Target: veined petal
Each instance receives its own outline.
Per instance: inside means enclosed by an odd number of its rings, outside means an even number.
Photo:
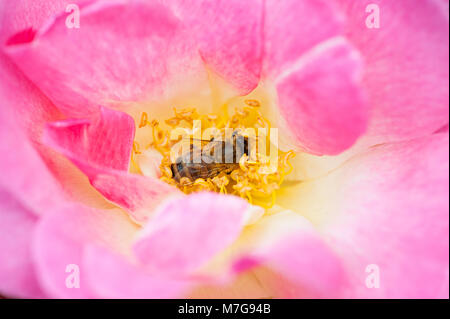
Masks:
[[[126,171],[128,170],[132,148],[135,128],[133,119],[126,114],[119,111],[110,110],[105,108],[101,108],[100,116],[91,119],[81,120],[68,120],[49,123],[45,132],[44,140],[48,144],[68,157],[75,161],[79,160],[89,165],[106,170],[111,169]]]
[[[305,297],[336,297],[345,283],[345,275],[340,261],[338,257],[315,229],[310,222],[303,217],[291,211],[283,211],[263,218],[260,222],[247,229],[234,247],[243,256],[234,261],[234,271],[238,272],[257,266],[263,266],[276,273],[271,273],[256,271],[256,276],[262,276],[261,280],[267,279],[267,283],[271,288],[274,297],[294,298]],[[271,282],[270,277],[278,276],[278,281]]]
[[[134,120],[123,112],[101,108],[100,116],[96,118],[83,120],[67,120],[48,124],[44,140],[47,144],[67,157],[86,175],[93,186],[106,198],[127,210],[136,222],[141,223],[145,222],[155,207],[172,194],[178,194],[177,189],[154,178],[145,177],[128,173],[128,171],[134,136]]]
[[[273,79],[283,73],[288,69],[304,54],[320,43],[338,35],[342,29],[343,17],[331,1],[317,0],[301,0],[303,1],[289,0],[280,1],[274,0],[265,0],[265,18],[264,33],[265,47],[264,76]]]
[[[384,0],[370,1],[338,0],[346,16],[345,35],[357,48],[364,58],[366,67],[363,76],[363,82],[367,89],[372,108],[371,121],[366,135],[361,142],[361,145],[369,146],[385,142],[411,139],[433,133],[448,122],[449,112],[449,40],[448,6],[441,1],[427,0],[417,2],[413,0],[395,1]],[[369,28],[366,24],[379,12],[379,28]]]
[[[171,201],[159,208],[155,215],[142,231],[140,238],[134,245],[134,251],[139,260],[149,269],[182,277],[191,274],[207,263],[211,258],[230,245],[237,239],[246,221],[249,204],[242,199],[232,196],[226,196],[210,193],[197,193]]]
[[[294,209],[312,221],[318,228],[328,243],[342,260],[349,279],[347,287],[342,293],[342,297],[395,298],[448,298],[448,248],[449,217],[448,176],[449,171],[448,142],[448,133],[443,133],[407,142],[381,145],[355,157],[328,175],[315,181],[301,183],[279,195],[280,205]],[[369,289],[366,285],[366,280],[369,275],[366,270],[374,265],[379,269],[380,289]]]
[[[366,129],[369,114],[364,93],[360,85],[360,78],[362,67],[360,58],[356,51],[342,38],[334,38],[328,42],[323,43],[300,58],[292,68],[285,73],[280,75],[276,81],[280,118],[277,124],[284,136],[290,136],[293,143],[300,146],[306,152],[321,155],[336,155],[349,148]]]
[[[32,41],[7,46],[6,51],[20,68],[68,117],[81,117],[97,112],[99,105],[112,106],[119,108],[125,108],[136,102],[146,102],[179,93],[189,86],[206,79],[206,71],[194,45],[185,34],[177,18],[166,8],[160,4],[141,1],[126,1],[115,0],[90,2],[80,8],[80,28],[67,28],[66,21],[68,14],[63,13],[38,30]]]
[[[130,262],[118,254],[99,246],[92,245],[86,248],[83,259],[86,273],[86,279],[98,298],[151,298],[179,298],[182,294],[190,285],[189,281],[178,280],[162,276],[160,273],[154,274],[147,272],[144,268]]]
[[[138,229],[123,212],[117,209],[109,210],[97,210],[78,205],[73,205],[52,211],[40,220],[34,235],[32,248],[39,278],[45,290],[51,297],[62,298],[78,298],[97,297],[87,281],[84,266],[84,249],[89,245],[97,245],[102,246],[119,254],[125,259],[131,259],[129,248]],[[72,288],[66,284],[68,279],[73,271],[72,264],[79,268],[80,288]]]
[[[235,0],[219,0],[215,1],[201,0],[163,0],[180,18],[196,40],[200,53],[206,64],[237,89],[240,94],[245,95],[257,86],[260,77],[262,62],[262,39],[264,0],[249,0],[245,1]]]
[[[43,298],[45,295],[38,283],[31,253],[31,246],[33,230],[38,218],[31,212],[17,201],[13,195],[0,188],[0,233],[2,237],[0,244],[0,294],[9,297],[36,298]]]
[[[159,205],[168,200],[177,197],[182,197],[184,194],[176,188],[156,178],[144,177],[139,175],[116,171],[112,171],[105,174],[99,173],[91,178],[91,183],[103,196],[126,210],[135,222],[139,224],[144,225],[148,219],[152,216]]]
[[[0,53],[0,69],[2,80],[0,88],[0,187],[6,190],[32,213],[43,214],[49,207],[58,206],[67,199],[60,189],[59,184],[46,165],[37,149],[43,149],[37,142],[40,136],[39,126],[45,118],[53,117],[52,106],[48,101],[34,86],[21,76],[12,63],[6,59],[4,55]],[[28,125],[34,120],[35,126]],[[49,111],[46,115],[42,115],[45,111]]]
[[[25,29],[34,30],[42,26],[48,18],[49,18],[53,15],[64,11],[68,4],[74,4],[83,2],[83,0],[28,0],[6,1],[1,0],[0,3],[0,43],[3,45],[6,39],[15,34]]]

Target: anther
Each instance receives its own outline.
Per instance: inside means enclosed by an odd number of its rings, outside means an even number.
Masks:
[[[146,112],[143,112],[141,116],[141,120],[139,126],[139,128],[141,128],[147,125],[148,123],[148,116]]]
[[[248,99],[244,101],[247,105],[254,107],[260,107],[260,105],[259,101],[252,99]]]

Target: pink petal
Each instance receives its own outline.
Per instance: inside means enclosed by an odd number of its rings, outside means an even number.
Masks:
[[[235,246],[237,250],[234,254],[239,257],[234,260],[233,271],[238,273],[257,266],[263,266],[275,272],[270,274],[264,273],[260,277],[260,271],[256,271],[256,275],[269,286],[275,297],[293,298],[316,297],[336,297],[345,282],[345,276],[340,261],[314,228],[311,223],[298,214],[291,211],[285,211],[267,216],[254,226],[246,231],[243,236]]]
[[[255,88],[259,82],[261,69],[262,43],[263,6],[264,0],[250,0],[246,1],[234,0],[219,0],[215,1],[201,0],[190,1],[182,0],[167,0],[166,2],[182,20],[196,40],[202,57],[206,64],[236,88],[240,94],[245,95]]]
[[[290,204],[285,201],[282,205],[302,205],[302,213],[317,225],[329,244],[342,260],[348,276],[347,288],[342,291],[342,297],[395,298],[448,298],[449,222],[449,164],[448,133],[438,134],[408,142],[388,144],[375,147],[351,160],[325,177],[315,181],[302,183],[283,194],[287,197],[295,196],[295,201]],[[378,265],[380,276],[380,288],[368,288],[365,283],[368,275],[366,268],[373,264]]]
[[[175,298],[180,297],[182,292],[188,288],[188,281],[180,281],[164,277],[159,274],[154,274],[148,273],[142,268],[127,261],[122,257],[98,246],[88,246],[85,252],[84,259],[84,263],[86,271],[87,281],[94,291],[98,298],[122,298],[126,299],[131,298],[159,298]]]
[[[300,287],[299,291],[302,297],[336,297],[344,281],[344,275],[340,261],[333,253],[331,249],[326,245],[317,233],[304,233],[285,238],[276,245],[266,252],[266,256],[261,260],[265,261],[266,265],[290,281],[291,285]],[[278,287],[281,292],[283,297],[298,298],[299,293],[294,290],[291,293],[292,286]]]
[[[272,292],[266,288],[266,283],[261,281],[255,276],[254,272],[247,272],[238,276],[231,282],[227,284],[217,285],[213,285],[209,284],[197,286],[186,294],[184,298],[193,299],[208,299],[212,298],[219,299],[265,299],[273,297]]]
[[[346,261],[355,280],[368,275],[361,272],[361,268],[373,263],[379,266],[381,274],[381,285],[379,290],[362,289],[362,294],[368,296],[427,298],[443,297],[448,298],[448,292],[443,289],[448,276],[449,247],[448,242],[449,230],[448,165],[449,161],[448,134],[402,144],[382,146],[353,161],[338,174],[355,176],[341,185],[341,192],[351,195],[351,202],[343,203],[342,209],[345,214],[336,224],[327,228],[331,240]],[[367,253],[359,256],[352,254],[356,249]],[[352,287],[354,294],[360,287]]]
[[[134,134],[134,120],[129,116],[122,112],[101,108],[101,113],[99,117],[91,120],[69,120],[52,123],[48,125],[44,138],[44,142],[67,157],[88,177],[91,184],[106,198],[127,210],[136,222],[144,223],[157,205],[168,197],[178,193],[177,189],[157,179],[127,173],[132,149]]]
[[[145,227],[139,239],[134,246],[134,251],[139,260],[146,265],[147,269],[180,276],[186,276],[202,266],[213,257],[232,243],[239,235],[246,219],[246,212],[249,207],[248,203],[238,197],[218,195],[213,193],[197,193],[169,202],[160,208],[155,216]]]
[[[98,174],[91,178],[91,183],[103,196],[126,210],[136,223],[143,225],[155,211],[159,205],[173,197],[177,197],[183,195],[178,189],[170,185],[155,178],[145,177],[138,175],[115,171],[107,174]]]
[[[413,0],[397,1],[372,0],[356,1],[339,0],[347,16],[346,34],[350,40],[361,52],[366,62],[364,77],[364,83],[368,88],[370,101],[374,110],[367,136],[364,140],[364,145],[372,145],[382,142],[404,140],[429,134],[448,123],[449,109],[449,43],[448,4],[443,6],[441,1],[428,0],[418,2]],[[367,29],[365,21],[369,15],[365,11],[367,4],[377,4],[380,10],[380,29]]]
[[[0,69],[3,79],[0,86],[0,172],[0,186],[5,189],[33,213],[40,214],[45,213],[48,207],[58,206],[65,200],[65,196],[62,192],[57,181],[49,170],[36,149],[43,149],[36,143],[39,136],[39,124],[44,118],[55,116],[51,111],[52,106],[35,87],[20,75],[12,64],[0,52]],[[35,125],[31,126],[31,118]],[[44,111],[50,111],[44,116]]]
[[[0,294],[9,297],[36,298],[41,298],[45,296],[41,289],[37,280],[35,271],[32,260],[30,247],[32,238],[33,230],[36,223],[37,217],[14,198],[13,195],[0,188],[0,232],[1,236],[0,247]]]
[[[87,245],[99,245],[126,256],[129,252],[129,248],[137,230],[137,226],[132,223],[125,214],[117,210],[96,210],[76,205],[53,211],[40,220],[37,230],[33,239],[33,251],[40,281],[48,294],[53,297],[64,298],[77,298],[96,297],[88,281],[84,266],[84,250]],[[66,280],[72,273],[67,271],[67,265],[75,265],[79,267],[80,283],[80,288],[71,288],[66,285]]]
[[[69,120],[50,123],[47,127],[43,141],[48,141],[48,144],[76,162],[81,161],[85,164],[104,170],[112,169],[124,171],[128,170],[134,137],[134,120],[127,114],[117,111],[101,108],[101,112],[98,117],[88,120]]]
[[[330,1],[322,0],[301,0],[303,1],[289,0],[280,1],[274,0],[267,0],[265,3],[265,28],[264,32],[265,42],[265,63],[264,67],[265,75],[271,78],[275,78],[288,69],[304,54],[318,44],[339,34],[342,27],[342,18],[339,13]]]
[[[64,11],[68,4],[74,4],[82,2],[84,0],[18,0],[14,1],[0,1],[0,13],[2,13],[0,21],[0,41],[3,45],[5,39],[27,28],[34,29],[41,27],[47,19],[53,15]]]
[[[26,75],[68,116],[78,117],[97,112],[98,105],[124,107],[139,101],[149,101],[176,93],[206,76],[200,57],[182,29],[178,20],[171,12],[160,4],[138,1],[126,2],[117,0],[93,2],[80,8],[80,28],[66,28],[67,13],[63,13],[51,21],[38,31],[32,42],[7,46],[7,52]],[[191,82],[185,82],[188,77]]]
[[[359,79],[361,71],[361,61],[356,52],[343,39],[337,38],[317,47],[299,60],[293,69],[278,79],[277,86],[279,101],[279,108],[283,118],[294,137],[304,150],[314,154],[325,154],[332,155],[337,154],[350,147],[365,130],[368,118],[368,113],[364,95],[359,85]],[[282,129],[285,125],[279,125]]]

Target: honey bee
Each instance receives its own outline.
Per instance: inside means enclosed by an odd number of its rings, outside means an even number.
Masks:
[[[198,149],[191,144],[190,151],[185,154],[178,157],[176,161],[170,166],[174,180],[180,182],[181,178],[186,177],[192,182],[199,178],[206,179],[213,178],[223,172],[228,174],[239,167],[239,161],[244,154],[249,156],[249,137],[241,135],[239,131],[235,130],[232,134],[230,139],[224,140],[215,140],[213,137],[210,141],[200,140],[208,144]],[[198,163],[193,163],[194,156],[201,156],[201,161]]]

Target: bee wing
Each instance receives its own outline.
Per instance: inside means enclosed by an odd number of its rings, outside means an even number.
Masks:
[[[218,141],[213,140],[215,141],[211,141],[203,147],[204,153],[210,153],[214,148],[214,150],[220,147],[221,149],[223,146],[224,142],[222,141],[216,140]]]

